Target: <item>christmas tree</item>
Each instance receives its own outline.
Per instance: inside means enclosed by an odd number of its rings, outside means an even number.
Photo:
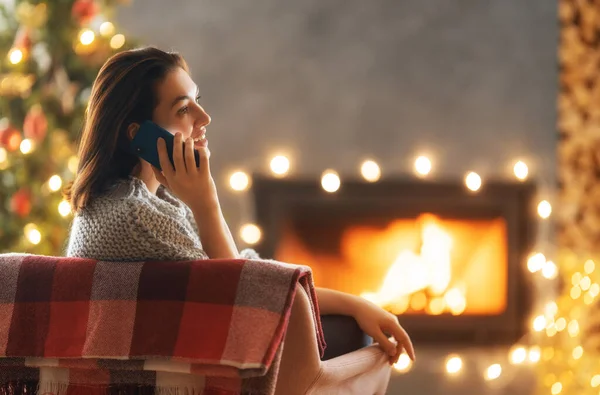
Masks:
[[[70,208],[67,202],[63,201],[62,190],[73,177],[77,167],[76,147],[92,84],[102,63],[113,54],[131,46],[111,21],[117,6],[126,0],[52,0],[42,1],[0,0],[0,117],[0,252],[23,252],[48,255],[61,255],[64,249],[71,217]]]

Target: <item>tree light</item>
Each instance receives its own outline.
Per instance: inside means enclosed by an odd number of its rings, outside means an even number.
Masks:
[[[110,45],[112,49],[118,49],[122,47],[125,43],[125,36],[122,34],[117,34],[113,36],[110,41]]]
[[[527,356],[527,352],[525,348],[523,347],[517,347],[511,351],[510,356],[511,363],[516,364],[520,364],[524,362]]]
[[[64,217],[68,216],[71,212],[71,208],[70,204],[66,200],[62,200],[59,204],[58,207],[58,211],[61,216]]]
[[[90,45],[95,39],[95,35],[93,31],[89,29],[84,29],[80,32],[79,39],[82,45]]]
[[[57,175],[53,175],[49,180],[48,183],[49,189],[54,192],[58,191],[61,187],[62,185],[62,181],[61,177]]]
[[[14,66],[22,61],[24,56],[22,51],[18,48],[14,48],[10,50],[8,54],[9,60]]]
[[[28,154],[32,152],[34,148],[34,144],[32,140],[25,138],[27,139],[23,139],[20,144],[20,150],[24,155]]]

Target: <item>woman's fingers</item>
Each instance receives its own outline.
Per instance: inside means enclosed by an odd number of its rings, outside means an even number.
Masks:
[[[185,165],[188,173],[195,173],[197,170],[194,154],[194,144],[193,140],[190,136],[185,142]]]
[[[395,317],[390,324],[383,328],[384,330],[389,332],[393,336],[397,343],[399,352],[403,348],[405,349],[409,357],[414,361],[415,359],[415,355],[414,348],[411,341],[409,336],[406,331],[402,328]]]
[[[169,159],[165,140],[163,138],[159,138],[157,144],[158,153],[159,157],[159,162],[162,170],[166,175],[170,176],[174,171],[173,167]]]
[[[382,331],[378,331],[378,333],[374,336],[374,339],[386,353],[390,356],[390,360],[395,357],[397,352],[396,345],[390,340],[388,338]]]
[[[186,167],[183,156],[184,149],[183,142],[183,138],[181,132],[176,132],[174,139],[173,154],[172,152],[173,157],[174,167],[176,172],[185,172]]]

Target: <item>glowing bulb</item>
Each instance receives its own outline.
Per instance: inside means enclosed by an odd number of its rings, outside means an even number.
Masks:
[[[364,179],[370,182],[375,182],[379,180],[381,176],[380,166],[375,162],[371,160],[366,160],[368,161],[363,162],[361,166],[361,173]]]
[[[473,172],[469,172],[466,176],[465,179],[465,183],[468,189],[474,192],[479,190],[482,184],[482,182],[481,178],[477,173]]]
[[[550,302],[548,302],[545,306],[545,314],[549,316],[554,316],[558,311],[558,307],[556,303],[557,302],[552,301]]]
[[[61,188],[62,184],[62,180],[59,175],[54,175],[49,179],[48,183],[49,189],[54,192],[59,190]]]
[[[528,355],[528,360],[532,363],[537,363],[540,359],[541,355],[541,351],[539,347],[538,346],[534,346],[530,348]]]
[[[90,45],[95,39],[95,35],[93,31],[89,29],[83,29],[80,34],[79,37],[81,44],[86,45]]]
[[[572,354],[573,358],[576,360],[581,358],[583,354],[583,350],[582,346],[578,346],[573,349]]]
[[[71,156],[68,161],[67,168],[74,174],[75,174],[77,170],[79,161],[77,157],[75,156]]]
[[[125,36],[122,34],[117,34],[113,36],[110,41],[110,45],[112,49],[118,49],[122,47],[125,43]]]
[[[573,274],[571,280],[572,285],[578,285],[581,281],[583,277],[581,273],[579,272],[577,272]]]
[[[595,263],[591,260],[587,260],[584,265],[584,270],[587,274],[591,274],[595,269]]]
[[[591,386],[595,388],[600,386],[600,374],[597,374],[593,376],[591,380]]]
[[[41,234],[37,228],[37,226],[32,223],[28,223],[24,228],[24,232],[26,237],[32,244],[36,245],[40,243],[41,239]]]
[[[335,171],[331,170],[326,170],[323,174],[321,180],[321,185],[324,190],[330,193],[336,192],[340,187],[341,183],[340,179],[338,175]]]
[[[455,374],[459,372],[462,369],[463,363],[462,359],[458,356],[451,356],[447,359],[446,364],[446,371],[450,374]]]
[[[513,168],[514,173],[516,178],[520,180],[524,180],[527,178],[528,174],[528,167],[523,161],[519,161],[517,162],[516,162]]]
[[[257,225],[253,224],[246,224],[241,227],[240,232],[241,237],[244,242],[251,245],[259,242],[261,238],[261,230]]]
[[[107,22],[104,22],[100,25],[99,30],[100,34],[105,37],[109,36],[113,34],[115,29],[113,24],[111,22],[105,21]]]
[[[270,162],[270,166],[272,173],[278,176],[282,176],[288,173],[290,167],[290,163],[287,157],[282,155],[279,155],[272,158]]]
[[[24,56],[22,51],[20,49],[14,48],[10,50],[8,54],[9,60],[14,66],[22,61]]]
[[[591,280],[589,276],[584,276],[586,277],[583,277],[579,284],[582,290],[584,291],[588,290],[591,286]]]
[[[235,171],[230,177],[230,185],[233,190],[238,191],[242,191],[246,190],[249,186],[250,182],[250,178],[249,177],[245,172],[241,171]]]
[[[550,203],[545,200],[543,200],[538,204],[537,209],[538,214],[541,218],[546,219],[550,216],[552,211],[552,207]]]
[[[582,292],[580,287],[578,285],[571,288],[570,295],[572,299],[577,299],[581,296]]]
[[[524,362],[527,356],[527,352],[525,348],[523,347],[518,347],[513,350],[512,351],[510,355],[510,359],[513,364],[520,364]]]
[[[492,364],[487,368],[486,373],[486,379],[489,380],[493,380],[499,378],[501,374],[502,370],[502,368],[500,364]]]
[[[543,330],[546,326],[546,320],[544,316],[542,315],[538,315],[533,321],[533,327],[534,331],[539,332]]]
[[[64,200],[60,202],[58,206],[58,211],[61,216],[64,217],[68,216],[71,212],[71,207],[69,203],[65,200]]]
[[[425,176],[429,174],[430,173],[432,168],[432,164],[429,158],[425,156],[419,156],[415,161],[414,165],[414,169],[418,176]]]
[[[558,269],[555,263],[551,261],[547,261],[543,267],[542,270],[542,274],[545,278],[549,279],[553,279],[557,277],[558,271]]]
[[[533,273],[538,271],[541,270],[546,262],[546,257],[541,253],[537,253],[531,256],[530,256],[527,262],[527,266],[529,271]]]
[[[20,144],[20,151],[24,154],[28,154],[32,152],[34,147],[33,141],[29,139],[23,139]]]
[[[401,354],[398,360],[394,365],[394,369],[399,372],[403,373],[408,371],[411,369],[412,363],[410,359],[407,354]]]
[[[7,150],[5,148],[1,147],[0,148],[0,164],[6,161],[8,156],[7,154]]]
[[[560,331],[564,330],[566,327],[566,319],[563,317],[561,317],[557,319],[555,323],[556,327],[557,330]]]
[[[559,382],[557,382],[553,384],[551,388],[551,393],[554,395],[559,395],[562,390],[562,384]]]
[[[567,329],[571,337],[576,337],[579,333],[579,326],[578,321],[574,320],[571,320],[568,325]]]
[[[598,296],[599,293],[600,295],[600,285],[596,283],[593,283],[590,287],[589,291],[588,291],[590,295],[594,297]]]

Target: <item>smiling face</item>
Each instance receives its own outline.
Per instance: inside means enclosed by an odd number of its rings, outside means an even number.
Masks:
[[[194,140],[194,144],[196,148],[207,146],[206,134],[206,126],[210,124],[211,118],[199,104],[198,88],[187,72],[179,67],[167,73],[164,79],[158,84],[156,92],[158,97],[158,103],[153,112],[153,121],[160,126],[172,133],[181,132],[184,140],[191,136]]]

